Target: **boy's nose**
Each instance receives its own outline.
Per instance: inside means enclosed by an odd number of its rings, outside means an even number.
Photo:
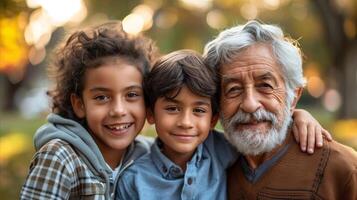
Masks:
[[[126,115],[127,113],[126,105],[125,104],[124,100],[120,99],[119,99],[115,101],[114,100],[112,107],[109,112],[109,115],[112,117],[121,117]]]
[[[178,126],[183,128],[188,129],[193,127],[191,115],[191,112],[187,111],[184,111],[181,115],[181,116],[178,122]]]
[[[262,106],[259,99],[259,95],[255,89],[253,88],[255,87],[250,87],[245,89],[245,92],[244,92],[242,101],[239,108],[248,113],[252,113],[259,109]]]

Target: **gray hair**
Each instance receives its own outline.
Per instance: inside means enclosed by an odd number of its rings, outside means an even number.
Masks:
[[[295,42],[285,37],[282,30],[278,26],[272,25],[262,24],[256,21],[252,20],[243,25],[236,26],[221,32],[218,37],[208,43],[204,49],[204,54],[205,62],[210,66],[215,68],[218,73],[221,65],[230,63],[234,59],[235,55],[242,51],[248,47],[258,43],[266,43],[272,45],[273,53],[275,55],[284,75],[284,79],[287,90],[287,94],[288,98],[293,98],[294,94],[294,89],[304,86],[305,82],[302,70],[302,58],[300,49],[296,46]]]

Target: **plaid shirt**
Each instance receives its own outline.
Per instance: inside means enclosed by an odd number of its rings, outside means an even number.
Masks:
[[[22,188],[20,196],[21,199],[95,199],[97,200],[106,198],[106,187],[111,187],[106,184],[105,178],[93,174],[93,173],[84,161],[74,150],[69,143],[55,138],[45,145],[35,154],[30,166],[29,174]]]

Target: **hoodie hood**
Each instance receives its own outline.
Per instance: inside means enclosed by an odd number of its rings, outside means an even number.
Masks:
[[[40,127],[35,134],[34,139],[34,143],[36,151],[37,151],[43,146],[50,141],[54,139],[60,139],[65,141],[72,145],[72,146],[79,154],[84,160],[87,163],[88,167],[93,168],[92,171],[97,174],[103,174],[103,171],[108,172],[105,174],[111,174],[111,169],[104,163],[106,163],[97,145],[88,131],[80,124],[76,121],[64,118],[56,114],[50,113],[47,118],[48,123]]]

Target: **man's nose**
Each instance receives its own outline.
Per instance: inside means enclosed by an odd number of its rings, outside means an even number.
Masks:
[[[117,98],[119,99],[114,100],[110,109],[109,114],[112,117],[121,117],[126,115],[127,114],[127,110],[125,102],[126,101],[121,98]]]
[[[256,111],[261,107],[261,103],[260,101],[258,92],[256,91],[254,87],[249,87],[245,89],[245,92],[244,92],[242,101],[240,107],[242,110],[248,113],[252,113]]]

